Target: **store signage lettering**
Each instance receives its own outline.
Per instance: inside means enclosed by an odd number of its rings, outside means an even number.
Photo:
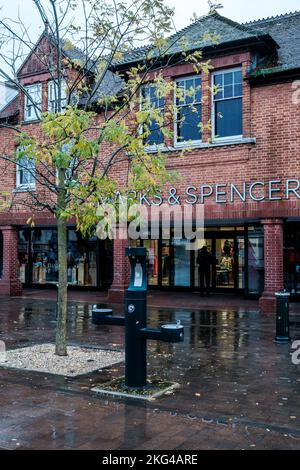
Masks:
[[[237,184],[217,183],[219,184],[205,184],[198,187],[194,186],[190,186],[180,191],[174,187],[165,192],[159,191],[155,196],[150,196],[148,192],[142,193],[138,193],[135,191],[129,191],[128,196],[137,201],[139,205],[158,206],[166,203],[170,205],[175,205],[188,204],[192,205],[199,204],[204,204],[209,201],[219,204],[227,204],[239,202],[245,203],[247,202],[280,201],[294,199],[300,199],[300,180],[296,179],[282,180],[275,179],[267,182],[259,181]]]

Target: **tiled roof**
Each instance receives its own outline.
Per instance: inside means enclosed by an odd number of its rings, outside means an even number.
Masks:
[[[125,83],[123,79],[116,74],[108,70],[98,89],[96,87],[92,93],[90,101],[91,104],[97,103],[100,99],[104,97],[115,96],[119,94],[124,89]],[[79,104],[85,105],[88,98],[82,97]]]
[[[258,28],[262,31],[271,35],[279,45],[280,49],[278,51],[278,63],[274,68],[273,72],[280,72],[300,68],[300,10],[292,13],[288,13],[284,15],[253,21],[254,22],[245,23],[246,28]],[[268,72],[272,72],[271,68]]]
[[[187,50],[191,51],[196,49],[202,50],[208,48],[222,46],[236,42],[256,40],[269,35],[267,31],[252,27],[245,26],[220,15],[215,10],[207,15],[203,16],[190,25],[168,38],[167,44],[164,48],[166,55],[173,55],[181,52],[183,41]],[[135,61],[144,60],[148,57],[155,57],[163,54],[156,49],[149,47],[144,47],[127,54],[124,58],[116,63],[116,65],[123,65],[135,62]],[[218,38],[217,45],[215,39]]]

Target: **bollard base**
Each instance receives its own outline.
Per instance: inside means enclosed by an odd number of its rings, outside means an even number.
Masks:
[[[98,394],[107,396],[111,396],[117,398],[128,398],[148,401],[152,401],[164,395],[171,395],[175,390],[179,388],[179,384],[170,382],[166,382],[162,380],[155,378],[152,380],[150,379],[148,383],[145,387],[137,388],[127,387],[125,384],[125,377],[120,377],[122,378],[115,379],[109,382],[100,384],[97,386],[92,388],[91,391]]]

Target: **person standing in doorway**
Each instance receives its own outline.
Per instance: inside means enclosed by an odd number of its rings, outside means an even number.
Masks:
[[[206,295],[209,296],[210,294],[211,267],[212,263],[212,256],[210,252],[208,250],[206,246],[205,246],[200,250],[199,250],[197,258],[197,263],[199,267],[199,269],[200,292],[202,297],[204,296],[204,286],[205,284]]]

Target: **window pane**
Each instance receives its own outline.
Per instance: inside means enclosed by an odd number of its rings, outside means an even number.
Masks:
[[[147,265],[148,281],[148,285],[153,286],[157,286],[158,284],[159,261],[158,254],[158,240],[144,240],[144,246],[147,250]]]
[[[236,84],[234,87],[234,96],[242,96],[242,84]]]
[[[73,230],[69,230],[68,235],[68,245],[67,258],[68,268],[67,272],[69,284],[81,286],[86,286],[97,287],[97,241],[93,237],[87,240],[82,238],[80,234]]]
[[[256,237],[254,232],[253,234],[249,235],[248,246],[248,287],[249,293],[255,294],[263,292],[264,284],[264,240],[263,235],[258,233]]]
[[[226,85],[228,86],[224,86],[224,98],[232,98],[233,96],[233,86],[231,85]]]
[[[41,106],[42,97],[41,96],[41,90],[42,92],[41,84],[37,84],[30,86],[26,87],[27,94],[25,96],[25,120],[32,120],[39,119],[41,114],[40,110],[36,108]]]
[[[192,79],[186,80],[186,86],[185,84],[186,91],[186,95],[185,104],[191,104],[195,102],[195,87],[194,80]]]
[[[229,73],[224,73],[224,86],[233,84],[233,73],[231,72]]]
[[[164,114],[164,98],[158,96],[157,89],[156,85],[145,85],[142,89],[142,96],[144,100],[142,107],[150,112],[151,108],[160,109],[162,114]],[[149,145],[161,145],[164,141],[164,137],[163,133],[161,129],[161,125],[154,120],[150,122],[145,123],[144,128],[144,132],[149,132],[149,136],[145,137],[145,143]]]
[[[35,163],[33,159],[27,159],[26,157],[22,157],[19,162],[19,165],[17,169],[19,176],[18,181],[19,185],[24,185],[33,184],[35,180],[34,176],[35,170]]]
[[[220,87],[223,87],[223,75],[221,74],[217,74],[219,75],[215,75],[214,78],[214,83],[217,87],[218,84]]]
[[[32,256],[33,260],[32,271],[32,282],[38,284],[57,283],[58,279],[58,262],[57,239],[57,230],[51,230],[36,229],[32,233]]]
[[[216,117],[215,132],[216,136],[221,137],[225,137],[242,135],[242,98],[237,98],[235,99],[215,102],[215,107]]]
[[[173,240],[174,252],[174,274],[173,272],[174,279],[172,279],[174,286],[190,287],[191,283],[190,274],[190,251],[186,249],[187,245],[187,240],[179,240],[175,239],[177,240]]]
[[[178,113],[178,118],[179,120],[177,128],[177,138],[178,142],[182,142],[190,140],[201,140],[201,131],[199,125],[201,122],[201,105],[195,105],[196,112],[193,112],[190,106],[184,106],[179,108]]]
[[[239,71],[234,72],[234,80],[235,84],[242,83],[242,72],[241,70]]]
[[[171,259],[170,240],[163,240],[162,243],[162,286],[169,286],[170,284],[169,277],[170,279]]]
[[[57,107],[58,99],[58,88],[54,81],[50,81],[48,85],[48,111],[54,113],[57,111],[58,105]],[[62,80],[61,93],[61,107],[63,111],[66,107],[66,101],[67,85],[65,81],[66,80]]]
[[[145,142],[149,145],[159,145],[163,143],[164,141],[164,136],[162,131],[159,125],[156,121],[151,121],[151,123],[147,125],[147,131],[151,133],[147,137]]]

